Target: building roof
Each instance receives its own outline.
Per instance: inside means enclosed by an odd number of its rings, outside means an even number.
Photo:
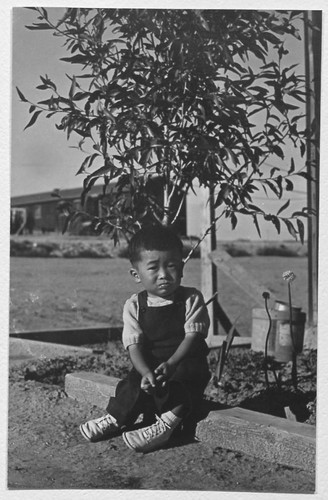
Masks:
[[[59,199],[51,195],[55,190],[47,192],[26,195],[16,196],[11,197],[11,206],[14,207],[30,205],[34,204],[52,202]],[[72,188],[68,189],[58,190],[59,193],[62,198],[68,200],[76,199],[80,198],[82,190],[82,186],[78,188]],[[95,195],[100,195],[103,191],[103,185],[99,184],[100,185],[94,185],[91,192],[89,194],[90,196]]]

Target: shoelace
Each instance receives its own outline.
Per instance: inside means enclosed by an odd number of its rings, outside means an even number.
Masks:
[[[156,415],[157,422],[153,424],[144,430],[144,435],[147,441],[161,434],[166,431],[167,428],[169,428],[169,425],[165,423],[162,419],[157,416]]]
[[[109,415],[107,416],[100,417],[100,418],[97,423],[101,430],[106,430],[107,427],[112,424],[112,422],[110,417]]]

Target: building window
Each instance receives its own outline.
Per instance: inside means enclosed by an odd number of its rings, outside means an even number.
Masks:
[[[40,219],[42,218],[42,214],[41,205],[39,204],[40,205],[35,205],[34,212],[34,218],[36,219]]]

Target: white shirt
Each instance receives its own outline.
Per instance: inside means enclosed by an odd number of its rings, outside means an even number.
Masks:
[[[184,291],[185,307],[185,322],[184,327],[185,335],[192,334],[196,332],[204,338],[207,337],[209,325],[210,321],[206,307],[199,309],[204,303],[204,299],[202,293],[195,288],[181,287]],[[125,348],[132,344],[143,343],[143,333],[138,320],[139,313],[138,294],[134,294],[124,303],[123,314],[123,328],[122,341]],[[152,297],[147,296],[147,307],[160,307],[173,304],[173,298]]]

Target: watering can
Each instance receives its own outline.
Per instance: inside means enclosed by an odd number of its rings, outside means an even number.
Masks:
[[[272,322],[271,328],[268,340],[268,355],[272,357],[279,362],[287,362],[293,360],[293,349],[298,354],[302,353],[306,318],[306,313],[301,311],[301,308],[296,307],[292,307],[292,337],[290,331],[290,313],[288,303],[276,300],[273,309],[269,310]],[[252,312],[252,349],[256,351],[265,351],[265,344],[269,326],[269,319],[266,309],[255,308]]]

